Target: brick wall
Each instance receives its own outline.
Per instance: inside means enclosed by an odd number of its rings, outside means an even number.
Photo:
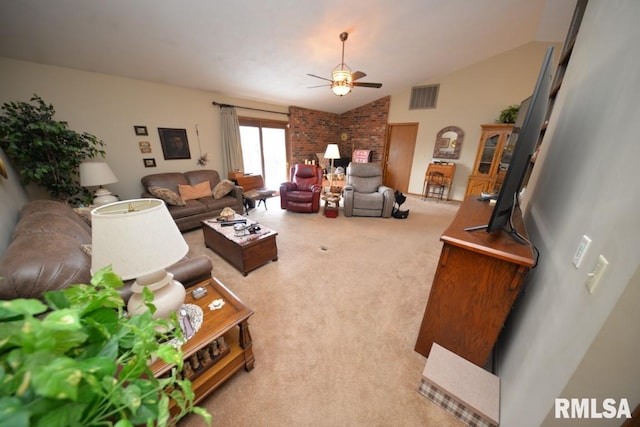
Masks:
[[[350,156],[354,149],[367,149],[372,150],[372,162],[381,162],[385,144],[390,104],[390,96],[379,99],[373,102],[341,114],[342,131],[347,133],[348,137],[347,141],[340,143],[341,155],[343,152],[343,145],[345,150],[343,156]]]
[[[381,162],[385,142],[390,101],[390,95],[365,105],[341,114],[330,113],[296,107],[289,107],[289,139],[290,158],[291,164],[302,163],[306,160],[316,159],[315,153],[324,152],[328,143],[338,143],[342,157],[351,157],[353,149],[369,149],[373,151],[372,161]],[[348,137],[346,141],[341,140],[339,135],[345,131]]]
[[[296,107],[290,107],[289,110],[289,138],[290,160],[291,164],[304,163],[304,160],[316,160],[315,153],[325,152],[327,144],[338,142],[339,138],[339,115],[337,114],[324,112]]]

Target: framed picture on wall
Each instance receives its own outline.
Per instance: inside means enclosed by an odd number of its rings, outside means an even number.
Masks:
[[[149,141],[139,141],[139,148],[141,153],[150,153],[152,152],[151,145]]]
[[[449,126],[440,130],[437,135],[433,154],[433,158],[442,159],[459,159],[464,138],[464,131],[460,128],[456,126]]]
[[[155,158],[144,158],[143,160],[144,166],[148,168],[151,167],[156,167],[156,163]]]
[[[187,136],[186,129],[158,128],[162,148],[164,157],[165,160],[178,159],[191,159]]]
[[[147,128],[146,126],[136,125],[134,127],[135,134],[139,136],[147,136],[148,134]]]

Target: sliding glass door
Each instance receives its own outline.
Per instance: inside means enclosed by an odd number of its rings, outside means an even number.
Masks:
[[[287,122],[282,122],[243,118],[239,118],[241,141],[245,174],[263,175],[266,186],[272,189],[278,189],[281,183],[287,180],[286,136],[287,132]]]

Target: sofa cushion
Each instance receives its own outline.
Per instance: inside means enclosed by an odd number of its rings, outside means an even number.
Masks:
[[[155,174],[147,175],[140,179],[144,188],[155,187],[165,188],[178,193],[178,185],[187,185],[192,184],[187,179],[183,173],[175,172],[167,172]]]
[[[49,232],[66,234],[74,238],[82,244],[91,244],[91,231],[86,227],[84,223],[79,223],[70,216],[56,213],[51,213],[44,211],[40,212],[32,212],[21,219],[16,226],[12,239],[15,239],[23,235],[38,233],[45,233]]]
[[[0,289],[0,299],[29,298],[39,298],[44,291],[62,289],[68,287],[72,283],[88,283],[91,278],[90,269],[91,263],[90,258],[81,248],[82,243],[66,234],[55,232],[44,232],[20,235],[10,243],[4,256],[0,262],[0,276],[2,277]]]
[[[179,192],[182,199],[186,201],[189,200],[199,199],[199,198],[211,196],[212,192],[209,180],[193,185],[178,185]]]
[[[205,205],[208,211],[215,211],[224,209],[225,207],[229,207],[233,206],[233,202],[236,199],[229,196],[225,196],[220,199],[216,199],[213,197],[209,197],[198,199],[198,203],[199,202]]]
[[[199,200],[186,200],[184,206],[167,206],[167,207],[172,218],[176,219],[188,217],[204,213],[209,210],[206,205]]]
[[[313,201],[314,195],[311,191],[289,191],[287,194],[287,200],[292,202],[305,203],[310,203]]]
[[[356,192],[363,193],[372,193],[378,191],[378,187],[382,186],[382,169],[380,163],[351,163],[347,169],[347,184],[353,186]]]
[[[194,185],[203,181],[208,180],[210,184],[210,188],[213,189],[221,180],[219,175],[216,170],[206,169],[201,169],[199,170],[195,170],[184,172],[184,176],[190,185]]]
[[[235,184],[231,181],[227,179],[224,179],[217,184],[213,190],[213,197],[216,199],[220,199],[230,193],[233,188],[234,188]]]
[[[91,232],[90,228],[84,219],[79,215],[68,205],[62,202],[42,199],[34,200],[27,203],[21,208],[20,215],[21,220],[32,214],[46,214],[48,215],[53,214],[67,217],[72,221],[76,223],[90,233]]]
[[[384,199],[384,194],[380,192],[365,193],[353,192],[353,205],[360,209],[371,209],[375,210],[380,211],[383,205]]]
[[[158,198],[164,201],[167,205],[180,206],[184,206],[185,202],[181,196],[175,192],[166,188],[152,186],[147,189],[153,196]]]

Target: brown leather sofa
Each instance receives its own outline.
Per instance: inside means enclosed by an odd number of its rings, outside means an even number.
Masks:
[[[36,200],[27,203],[23,206],[10,243],[0,261],[0,299],[5,300],[19,298],[40,298],[46,291],[63,289],[74,283],[89,283],[91,276],[90,270],[91,260],[85,245],[91,245],[91,227],[72,208],[65,204],[49,200]],[[212,264],[208,256],[202,255],[181,261],[168,268],[185,287],[189,287],[211,277]],[[126,301],[131,293],[130,282],[120,291]]]
[[[301,164],[297,164],[291,167],[290,174],[290,181],[281,184],[280,188],[281,208],[294,212],[311,213],[318,212],[320,207],[320,197],[322,190],[322,186],[323,172],[321,168],[315,165]]]
[[[216,200],[212,195],[206,197],[184,201],[184,205],[172,204],[172,199],[162,198],[166,202],[169,211],[181,232],[200,227],[202,220],[217,217],[225,207],[229,207],[239,214],[243,212],[243,206],[242,188],[234,185],[230,193]],[[163,188],[169,190],[179,196],[179,185],[196,185],[208,179],[212,192],[221,181],[217,171],[204,169],[181,173],[177,172],[160,173],[144,176],[141,180],[144,190],[141,197],[159,197],[148,190],[152,187]]]

